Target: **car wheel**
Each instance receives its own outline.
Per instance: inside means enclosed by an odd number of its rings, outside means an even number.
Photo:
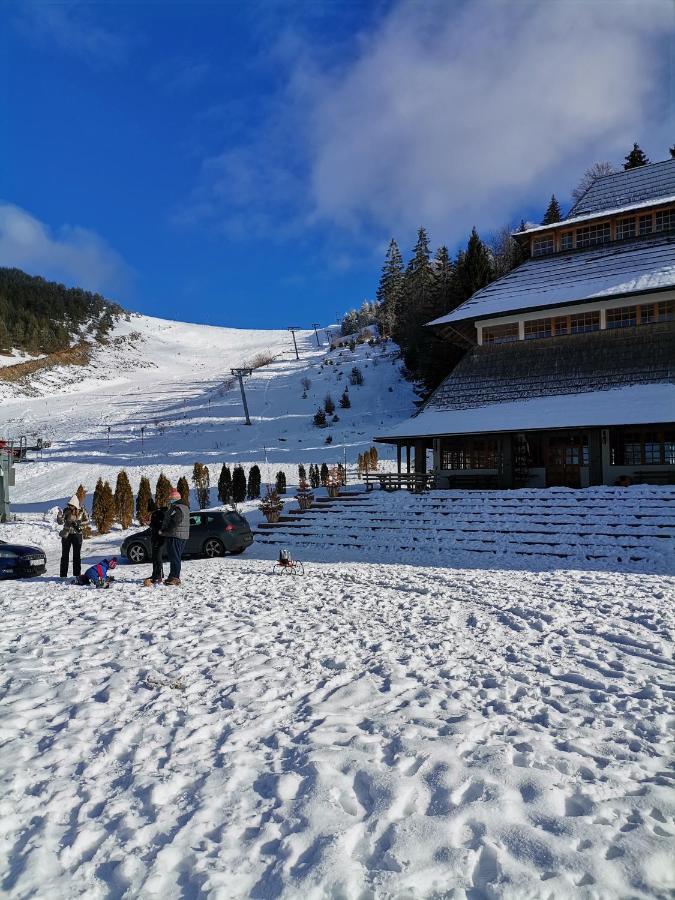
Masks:
[[[126,554],[128,559],[131,563],[138,564],[143,563],[147,560],[148,556],[146,549],[142,543],[136,542],[128,546]]]
[[[234,549],[229,551],[231,555],[239,555],[243,553],[245,549],[245,547],[239,547],[241,548]]]
[[[210,558],[224,555],[224,546],[217,538],[209,538],[205,543],[203,549],[205,555]]]

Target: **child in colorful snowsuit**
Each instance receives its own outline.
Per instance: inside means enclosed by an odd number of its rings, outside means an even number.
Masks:
[[[118,560],[114,557],[109,560],[104,559],[88,568],[82,575],[78,576],[76,583],[82,586],[92,585],[98,588],[108,588],[114,579],[108,573],[116,567]]]

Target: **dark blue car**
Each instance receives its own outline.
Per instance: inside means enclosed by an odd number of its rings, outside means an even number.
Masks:
[[[46,570],[46,556],[44,551],[40,548],[32,546],[8,543],[0,539],[0,579],[31,577],[43,574]]]

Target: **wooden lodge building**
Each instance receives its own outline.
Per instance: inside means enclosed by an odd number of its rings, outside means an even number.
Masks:
[[[427,450],[432,450],[436,487],[474,486],[521,487],[613,485],[622,477],[634,483],[675,483],[675,158],[603,177],[594,183],[562,222],[532,228],[514,236],[529,242],[530,258],[504,277],[486,286],[450,313],[430,323],[444,339],[469,347],[464,357],[417,414],[374,440],[397,445],[398,472],[405,447],[408,471],[413,450],[415,473],[427,472]]]

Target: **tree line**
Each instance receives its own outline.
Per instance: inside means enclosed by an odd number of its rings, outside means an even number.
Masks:
[[[33,354],[54,352],[68,348],[74,335],[84,331],[97,340],[103,339],[112,326],[116,316],[125,313],[121,307],[104,299],[101,295],[76,288],[67,288],[63,285],[35,276],[31,276],[18,269],[0,267],[0,352],[17,348]]]

